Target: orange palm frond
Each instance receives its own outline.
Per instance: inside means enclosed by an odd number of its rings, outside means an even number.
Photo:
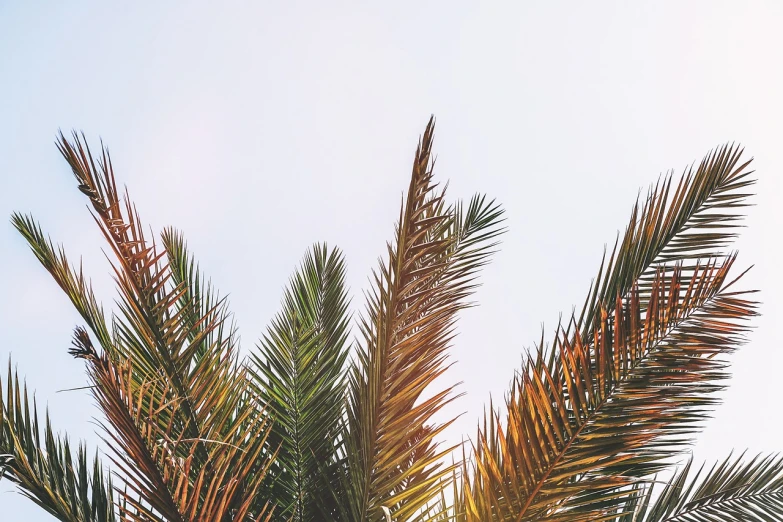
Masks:
[[[562,329],[553,348],[557,357],[549,362],[541,348],[516,379],[506,405],[508,415],[504,424],[494,411],[487,426],[479,432],[474,453],[475,462],[465,497],[467,520],[597,520],[624,498],[617,490],[660,470],[665,459],[677,452],[690,434],[708,414],[719,381],[726,378],[725,363],[719,356],[732,351],[743,339],[744,321],[754,314],[754,305],[740,292],[730,292],[726,279],[733,257],[720,264],[713,263],[695,270],[690,277],[684,277],[679,266],[668,274],[661,269],[651,286],[649,298],[643,299],[636,285],[627,298],[619,298],[612,314],[604,307],[594,325],[592,339],[570,338]]]
[[[345,439],[350,478],[345,486],[347,518],[355,522],[382,519],[385,508],[395,520],[410,520],[441,493],[444,479],[450,476],[451,468],[443,466],[441,460],[451,449],[438,447],[437,437],[450,422],[434,424],[431,416],[454,398],[452,385],[433,392],[428,386],[447,369],[447,350],[453,337],[456,313],[467,305],[465,299],[473,292],[475,272],[486,263],[501,230],[498,226],[502,212],[494,203],[476,196],[465,210],[444,204],[445,191],[434,185],[430,158],[434,126],[432,119],[426,129],[415,157],[409,189],[402,209],[394,243],[388,245],[388,258],[374,275],[374,288],[368,296],[367,311],[360,324],[363,342],[351,372],[347,432]]]
[[[542,344],[515,379],[503,415],[491,408],[475,441],[473,470],[466,469],[463,491],[457,496],[456,509],[465,520],[536,520],[540,519],[595,520],[609,514],[627,498],[626,486],[660,468],[663,459],[674,453],[707,413],[711,393],[721,387],[715,382],[725,376],[717,355],[730,351],[741,341],[745,318],[754,314],[754,304],[738,293],[727,292],[723,282],[734,257],[722,258],[721,252],[734,236],[748,194],[743,190],[753,183],[736,147],[725,147],[709,155],[696,170],[686,172],[670,198],[672,179],[670,175],[652,189],[644,206],[637,203],[624,236],[602,267],[580,314],[559,330],[552,347],[547,350]],[[691,369],[681,376],[676,367]]]

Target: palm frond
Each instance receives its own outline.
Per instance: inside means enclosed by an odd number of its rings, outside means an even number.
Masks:
[[[347,340],[349,329],[348,298],[345,286],[345,269],[343,257],[339,250],[316,244],[306,254],[299,269],[292,277],[283,299],[282,308],[261,341],[259,352],[251,354],[251,375],[258,394],[273,416],[273,425],[269,441],[272,448],[279,448],[275,463],[270,469],[277,505],[276,516],[283,520],[302,522],[316,521],[330,516],[329,473],[323,473],[321,468],[336,465],[335,443],[344,411],[345,365],[348,353]]]
[[[239,349],[239,341],[236,328],[225,298],[221,298],[218,292],[200,269],[195,257],[189,249],[182,233],[169,226],[162,233],[162,241],[167,255],[173,287],[182,289],[175,315],[181,316],[181,322],[190,333],[189,341],[192,358],[189,368],[190,373],[187,382],[192,383],[204,370],[208,372],[215,367],[215,356],[222,358],[226,361],[232,361],[237,375],[253,375],[245,373],[244,363],[240,364],[236,355]],[[262,403],[253,405],[260,397],[254,392],[249,390],[241,394],[235,406],[236,414],[224,417],[224,423],[219,427],[224,433],[234,429],[233,423],[241,418],[241,411],[248,407],[263,407]],[[259,462],[258,470],[265,467],[265,462]]]
[[[542,343],[513,382],[504,416],[490,408],[475,441],[472,473],[465,469],[464,491],[457,497],[457,511],[464,510],[466,520],[502,520],[565,519],[575,521],[607,516],[627,499],[630,483],[661,468],[661,460],[673,454],[706,414],[718,381],[725,376],[717,355],[731,351],[741,340],[745,319],[754,313],[754,305],[740,293],[728,292],[725,279],[734,257],[720,258],[721,252],[734,235],[747,194],[742,191],[753,183],[736,147],[725,147],[705,158],[696,171],[688,170],[669,199],[673,179],[670,175],[652,189],[644,205],[636,205],[624,237],[603,265],[580,314],[558,330],[553,346],[547,350]]]
[[[475,287],[474,277],[478,269],[487,262],[500,230],[498,226],[502,212],[496,204],[476,196],[465,210],[445,205],[443,192],[434,185],[430,158],[434,124],[431,119],[417,150],[407,197],[402,207],[394,243],[388,244],[388,258],[374,274],[374,287],[367,297],[367,311],[360,323],[362,342],[350,373],[347,433],[344,438],[350,478],[344,488],[347,518],[352,521],[382,520],[384,506],[395,520],[410,520],[438,496],[451,472],[441,459],[451,450],[438,447],[437,437],[451,421],[439,424],[432,422],[432,416],[454,398],[452,385],[433,392],[428,388],[447,368],[447,350],[453,337],[456,312],[468,305],[465,301]]]
[[[147,242],[137,212],[127,193],[122,198],[117,189],[111,159],[106,148],[102,147],[100,159],[95,160],[84,138],[74,133],[70,142],[61,133],[58,145],[60,151],[70,166],[81,192],[87,196],[92,206],[94,219],[116,257],[118,263],[113,266],[121,297],[119,304],[121,316],[114,326],[117,334],[112,347],[120,356],[133,358],[135,366],[150,374],[159,370],[164,372],[179,400],[185,430],[189,438],[197,440],[205,427],[196,410],[198,399],[190,396],[189,392],[197,388],[188,385],[186,374],[189,370],[194,356],[201,343],[194,343],[191,339],[192,329],[185,326],[184,314],[178,305],[185,291],[184,287],[167,284],[172,275],[169,265],[164,264],[165,252],[158,252],[156,244]],[[208,329],[214,328],[215,316],[202,318]],[[198,459],[206,460],[206,449],[199,444]]]
[[[684,273],[692,272],[706,259],[722,256],[737,234],[750,193],[746,190],[756,182],[747,168],[752,160],[741,162],[743,150],[735,146],[726,145],[708,153],[695,170],[692,166],[682,174],[672,196],[673,173],[668,174],[651,187],[643,204],[637,201],[622,240],[617,243],[609,259],[603,263],[585,302],[578,322],[584,338],[588,338],[601,306],[611,308],[617,295],[626,296],[633,285],[637,285],[642,293],[646,293],[661,266],[679,266]]]
[[[717,463],[705,474],[703,466],[689,479],[692,462],[691,458],[670,480],[659,493],[655,502],[650,502],[650,498],[655,494],[655,484],[650,484],[644,495],[644,500],[631,507],[627,520],[634,522],[703,522],[766,521],[783,519],[783,457],[772,455],[766,456],[758,455],[749,461],[744,461],[743,456],[735,457],[730,455],[724,461]]]
[[[194,350],[194,363],[198,362],[213,344],[229,346],[228,352],[235,352],[237,343],[236,329],[229,321],[230,315],[226,301],[220,297],[213,285],[205,277],[188,247],[182,233],[169,226],[161,233],[162,241],[166,252],[174,286],[183,290],[178,303],[178,309],[183,315],[183,320],[190,332],[190,342],[197,341],[202,345]],[[204,322],[203,317],[216,317],[215,329],[210,329],[208,324]]]
[[[518,376],[506,404],[508,415],[503,425],[499,416],[492,412],[476,440],[474,477],[466,484],[469,520],[593,520],[603,513],[609,513],[626,495],[616,489],[629,486],[636,480],[661,470],[663,461],[677,453],[709,413],[714,392],[722,388],[719,382],[727,377],[720,355],[731,352],[743,339],[744,321],[754,314],[754,305],[740,292],[730,292],[726,279],[733,257],[720,264],[708,264],[685,279],[679,268],[668,274],[662,269],[652,284],[649,298],[643,300],[636,286],[625,300],[619,297],[612,315],[604,307],[595,323],[593,340],[571,339],[562,331],[555,343],[557,358],[550,364],[541,348]]]
[[[78,270],[70,264],[62,246],[56,247],[49,237],[45,235],[40,226],[32,216],[14,213],[11,220],[13,225],[25,239],[36,257],[68,297],[77,311],[89,327],[103,348],[107,350],[113,350],[113,342],[102,307],[95,297],[90,281],[86,278],[80,265]]]
[[[186,437],[184,432],[170,429],[180,405],[174,394],[170,393],[171,383],[161,375],[137,377],[131,359],[119,364],[111,362],[106,354],[95,349],[86,330],[77,327],[72,354],[87,361],[94,396],[110,425],[104,427],[107,443],[114,453],[113,461],[124,477],[128,492],[123,492],[123,501],[133,509],[121,512],[122,519],[131,522],[219,522],[229,517],[233,521],[267,520],[271,512],[268,505],[256,512],[251,512],[266,469],[256,473],[257,461],[270,462],[263,456],[268,432],[268,418],[259,407],[249,407],[239,413],[243,416],[231,424],[233,428],[219,438],[195,441]],[[197,466],[195,442],[203,443],[209,450],[209,466]],[[214,421],[219,424],[225,419],[217,417]]]
[[[55,518],[64,522],[115,522],[117,518],[114,509],[113,487],[96,453],[92,463],[88,461],[86,448],[80,443],[74,455],[68,438],[62,438],[54,433],[47,412],[43,432],[41,432],[35,398],[29,399],[26,385],[22,385],[9,363],[5,391],[0,380],[0,474],[0,478],[6,478],[16,485],[22,493]]]
[[[122,498],[146,517],[155,510],[185,520],[215,520],[228,513],[247,513],[271,456],[260,449],[268,431],[264,410],[248,389],[247,376],[230,335],[220,335],[226,316],[223,300],[218,300],[207,310],[185,268],[175,272],[165,261],[167,252],[159,252],[156,245],[145,240],[137,213],[127,194],[120,200],[110,159],[105,147],[97,163],[83,140],[75,134],[72,144],[61,135],[59,146],[82,190],[92,202],[93,216],[118,260],[113,267],[120,293],[119,314],[112,317],[111,335],[86,279],[70,267],[61,248],[58,253],[31,218],[15,215],[13,222],[27,239],[37,257],[64,289],[98,340],[101,350],[87,349],[90,339],[86,332],[77,331],[75,355],[85,357],[98,401],[109,421],[108,431],[111,441],[127,452],[117,460],[143,485],[131,492],[152,507],[149,514],[136,498]],[[173,496],[174,503],[154,497],[164,484],[169,492],[164,497],[187,491],[187,505],[181,497]],[[169,233],[171,252],[178,262],[188,253]],[[240,479],[233,478],[217,467],[232,462],[241,470]],[[188,463],[168,468],[160,456],[163,447],[175,461]],[[250,437],[250,449],[232,453],[225,448],[244,445],[244,437]],[[215,512],[209,511],[219,492],[224,503],[215,504]],[[186,506],[199,506],[195,511],[181,511]],[[159,475],[141,479],[145,472]]]

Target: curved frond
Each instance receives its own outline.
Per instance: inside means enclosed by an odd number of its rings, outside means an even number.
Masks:
[[[668,174],[651,187],[643,204],[637,201],[622,240],[617,243],[609,260],[603,263],[585,302],[578,324],[582,329],[582,336],[587,338],[601,306],[611,307],[617,295],[626,296],[633,285],[637,285],[642,293],[647,292],[660,266],[679,266],[684,273],[692,272],[705,260],[725,255],[725,250],[736,236],[750,193],[746,190],[756,182],[747,168],[752,160],[741,162],[743,149],[727,145],[709,153],[696,168],[690,167],[683,174],[673,191],[673,173]]]
[[[746,205],[744,189],[752,183],[734,147],[725,147],[707,157],[696,171],[686,172],[670,200],[671,176],[654,187],[643,206],[636,206],[624,237],[602,268],[579,317],[560,328],[550,350],[541,345],[515,379],[502,416],[491,408],[475,442],[473,472],[465,471],[464,491],[457,497],[457,511],[463,511],[466,520],[594,520],[607,516],[627,499],[629,484],[660,469],[664,459],[675,453],[708,412],[711,393],[720,388],[718,381],[725,377],[719,355],[731,351],[742,339],[745,319],[754,314],[754,305],[740,293],[727,291],[726,277],[734,257],[720,258],[721,251],[732,238],[740,217],[737,210]]]
[[[649,485],[644,502],[639,503],[628,519],[637,522],[732,522],[737,521],[758,522],[783,519],[783,458],[774,455],[764,456],[759,455],[749,461],[744,461],[743,457],[730,456],[722,462],[717,463],[705,474],[703,466],[689,479],[692,461],[688,461],[672,478],[658,494],[657,500],[651,503],[649,499],[655,492],[655,485]]]
[[[50,274],[66,295],[98,340],[102,347],[111,350],[113,346],[113,340],[108,328],[102,307],[94,295],[90,281],[86,278],[80,265],[78,270],[70,264],[62,247],[55,247],[50,238],[45,235],[40,226],[32,216],[14,213],[11,219],[13,225],[25,239],[36,257],[42,265]]]
[[[208,310],[187,270],[176,264],[188,253],[178,237],[167,234],[175,262],[174,268],[164,261],[168,254],[145,240],[136,210],[128,197],[119,198],[109,155],[105,149],[97,162],[81,138],[75,135],[72,143],[62,136],[58,145],[78,181],[80,190],[90,198],[94,218],[115,255],[114,273],[120,291],[119,314],[112,317],[111,334],[85,277],[71,268],[61,248],[57,251],[31,218],[14,215],[14,224],[26,238],[37,257],[71,299],[100,344],[101,352],[92,348],[89,334],[77,330],[75,355],[86,358],[97,399],[112,426],[107,431],[116,448],[127,452],[118,462],[137,479],[149,481],[150,487],[137,487],[134,492],[141,500],[124,495],[124,500],[142,513],[147,507],[171,517],[179,510],[179,517],[170,520],[217,520],[228,512],[241,521],[250,507],[257,508],[255,494],[271,456],[262,447],[268,428],[261,403],[250,393],[246,372],[238,359],[238,352],[231,336],[221,334],[227,315],[223,300],[216,300]],[[159,451],[169,452],[181,464],[167,468]],[[184,500],[173,493],[188,491],[188,506],[199,506],[195,511],[182,511]],[[237,478],[218,467],[232,462],[241,470]],[[252,441],[250,447],[231,453],[225,448],[244,445],[245,437]],[[155,498],[167,488],[175,503]],[[209,509],[217,497],[225,501]],[[144,472],[159,475],[139,479]]]
[[[80,444],[74,454],[67,438],[61,438],[54,433],[46,413],[44,430],[41,434],[35,398],[29,399],[26,386],[21,386],[18,377],[12,370],[9,363],[5,391],[0,380],[0,478],[6,478],[16,485],[22,493],[55,518],[64,522],[113,522],[117,520],[114,508],[113,487],[96,454],[92,462],[88,461],[86,448]]]
[[[506,404],[507,416],[502,424],[498,413],[491,412],[476,441],[473,479],[465,484],[468,520],[595,520],[614,510],[626,494],[616,491],[660,470],[667,458],[678,453],[707,415],[716,399],[711,397],[727,376],[721,355],[732,351],[743,339],[744,321],[754,314],[754,305],[740,293],[729,291],[726,279],[732,258],[721,265],[709,264],[685,280],[678,268],[668,277],[662,269],[652,286],[649,299],[642,300],[636,286],[627,299],[619,299],[612,316],[603,308],[590,341],[577,336],[572,341],[564,332],[555,340],[556,359],[547,361],[541,348],[516,379]]]
[[[456,312],[468,305],[465,301],[475,287],[474,278],[478,269],[487,262],[498,235],[502,212],[496,204],[475,196],[464,213],[460,208],[446,206],[443,192],[433,183],[430,157],[434,124],[431,119],[417,151],[407,197],[403,204],[394,242],[388,245],[388,256],[374,275],[374,287],[367,297],[367,312],[360,322],[362,343],[350,374],[348,417],[348,432],[344,439],[350,474],[344,493],[347,518],[354,522],[383,519],[386,507],[394,520],[410,520],[438,497],[452,469],[442,466],[442,457],[451,450],[438,447],[437,437],[450,422],[435,424],[432,416],[454,398],[452,385],[435,391],[428,388],[447,368],[447,350],[453,337]]]
[[[337,458],[334,445],[344,412],[345,368],[349,322],[344,260],[339,250],[316,244],[307,252],[299,269],[292,277],[283,299],[282,309],[270,326],[259,347],[259,353],[251,354],[251,372],[253,384],[273,418],[269,447],[278,449],[276,461],[270,469],[270,477],[274,484],[274,496],[277,502],[276,518],[298,522],[319,521],[329,516],[331,500],[329,477],[321,468],[335,465]]]

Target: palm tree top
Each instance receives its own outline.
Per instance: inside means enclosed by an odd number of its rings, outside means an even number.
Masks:
[[[14,214],[11,221],[81,316],[69,353],[84,361],[112,471],[52,429],[47,415],[41,428],[36,404],[11,366],[0,394],[0,473],[45,511],[66,522],[419,521],[686,521],[771,520],[783,517],[783,461],[777,457],[733,458],[693,477],[688,463],[661,489],[654,478],[684,452],[715,405],[728,377],[726,356],[742,345],[757,306],[735,270],[736,252],[731,250],[754,180],[739,146],[720,146],[680,177],[663,177],[636,203],[627,227],[601,265],[580,310],[559,324],[550,343],[541,342],[516,373],[500,409],[491,405],[459,460],[447,464],[461,446],[442,439],[453,419],[437,420],[444,407],[460,396],[447,376],[459,312],[470,305],[480,269],[492,259],[504,230],[504,209],[481,193],[464,202],[448,200],[446,186],[436,183],[433,168],[434,121],[431,117],[416,149],[410,180],[393,237],[372,276],[363,310],[353,316],[345,284],[346,261],[340,249],[317,243],[307,251],[283,294],[280,311],[245,358],[227,302],[208,281],[179,230],[166,228],[158,241],[148,236],[128,192],[119,192],[108,149],[93,153],[82,134],[59,135],[58,146],[88,202],[93,219],[108,244],[120,297],[115,311],[107,313],[94,294],[90,280],[30,215]]]

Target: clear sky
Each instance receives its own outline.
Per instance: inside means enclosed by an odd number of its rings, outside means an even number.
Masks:
[[[310,243],[324,240],[345,250],[355,309],[362,308],[361,290],[392,232],[418,137],[431,113],[436,115],[437,178],[449,181],[453,198],[484,191],[504,203],[510,228],[501,253],[484,273],[478,308],[462,314],[450,378],[465,383],[454,411],[466,413],[447,435],[454,442],[473,430],[490,393],[500,399],[524,351],[539,338],[542,323],[549,336],[559,315],[582,303],[605,246],[627,222],[636,194],[669,168],[680,171],[714,147],[733,140],[744,144],[758,174],[757,195],[740,242],[739,266],[756,265],[744,284],[761,289],[762,310],[749,344],[732,358],[735,379],[695,447],[696,460],[721,458],[732,450],[781,451],[780,391],[783,362],[783,280],[780,266],[783,223],[783,68],[783,2],[373,2],[350,2],[31,2],[0,0],[0,361],[10,356],[51,412],[55,426],[96,446],[93,402],[86,391],[59,392],[85,385],[83,364],[65,353],[79,317],[6,220],[12,211],[32,212],[75,260],[80,254],[107,306],[115,296],[98,232],[53,141],[57,130],[82,129],[95,144],[100,136],[109,145],[120,182],[127,184],[145,222],[157,230],[171,224],[183,230],[204,269],[230,298],[246,350],[251,349],[277,308],[286,279]],[[43,522],[51,518],[0,482],[0,520]]]

